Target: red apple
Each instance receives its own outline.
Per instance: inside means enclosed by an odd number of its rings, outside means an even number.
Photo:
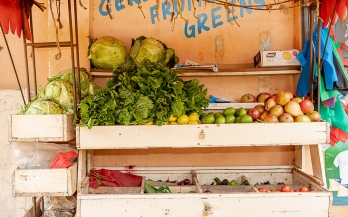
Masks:
[[[266,92],[258,94],[257,99],[256,101],[259,102],[264,102],[267,97],[271,96],[271,94]]]
[[[254,108],[258,109],[260,113],[260,114],[265,111],[265,106],[261,104],[259,104],[254,107]]]
[[[278,120],[281,122],[294,122],[294,119],[292,115],[291,117],[291,115],[287,113],[284,113],[282,114],[278,117]]]
[[[252,117],[253,120],[255,120],[259,118],[260,116],[261,115],[259,110],[255,108],[252,108],[248,110],[247,113],[248,115]]]
[[[319,112],[315,111],[312,112],[308,114],[306,114],[311,120],[311,122],[317,122],[321,121],[321,116]]]
[[[241,102],[244,103],[250,103],[255,102],[255,97],[251,94],[244,94],[241,98]]]
[[[308,114],[314,111],[314,104],[312,103],[313,102],[307,99],[305,99],[303,100],[300,102],[299,101],[300,108],[301,106],[301,110],[304,114]]]
[[[259,118],[259,119],[263,121],[264,119],[269,113],[268,111],[263,111],[265,112],[262,112]]]

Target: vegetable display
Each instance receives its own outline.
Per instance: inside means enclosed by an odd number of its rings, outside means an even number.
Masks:
[[[19,114],[32,115],[38,115],[57,114],[63,114],[65,113],[65,109],[59,104],[53,101],[49,100],[36,100],[26,105],[26,107],[19,112]]]
[[[90,128],[95,125],[142,125],[152,123],[160,126],[166,123],[172,115],[178,117],[186,113],[195,112],[202,115],[202,108],[207,107],[209,102],[205,97],[207,93],[207,89],[196,79],[185,81],[178,77],[176,72],[164,66],[152,63],[146,59],[143,65],[137,67],[134,65],[127,68],[122,68],[114,72],[114,76],[101,91],[92,96],[88,96],[80,102],[80,110],[82,125],[86,125]]]

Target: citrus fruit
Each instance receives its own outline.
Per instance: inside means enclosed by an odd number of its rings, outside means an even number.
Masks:
[[[241,117],[236,117],[235,123],[241,123]]]
[[[213,112],[209,112],[208,114],[215,116],[215,113]]]
[[[168,121],[170,122],[174,122],[177,121],[177,117],[175,117],[172,115],[171,115]]]
[[[226,122],[227,124],[230,123],[235,123],[236,118],[235,117],[234,115],[225,115]]]
[[[146,125],[153,125],[154,124],[153,121],[151,121],[145,124]]]
[[[176,122],[170,122],[170,125],[178,125],[178,123]]]
[[[189,120],[188,124],[199,124],[199,122],[195,120]]]
[[[201,119],[202,124],[213,124],[215,121],[215,119],[214,115],[210,114],[209,114],[205,116]]]
[[[252,123],[253,121],[252,117],[249,115],[244,115],[242,116],[240,121],[242,122],[240,123]]]
[[[187,124],[189,121],[189,117],[187,115],[183,115],[181,116],[177,119],[177,123],[180,124]]]
[[[225,124],[226,122],[226,120],[224,116],[223,115],[216,117],[216,118],[214,123],[217,124]]]
[[[190,121],[199,121],[199,115],[198,114],[194,112],[195,113],[192,113],[188,116]]]
[[[231,115],[235,115],[236,109],[232,107],[227,107],[229,108],[224,109],[223,114],[224,116]]]
[[[223,113],[221,112],[216,112],[215,114],[215,118],[217,118],[219,116],[223,116]]]
[[[208,113],[202,113],[200,117],[201,120],[204,116],[208,115]]]
[[[242,108],[237,109],[235,115],[235,116],[239,117],[243,117],[242,116],[247,114],[247,113],[246,109],[241,107]]]

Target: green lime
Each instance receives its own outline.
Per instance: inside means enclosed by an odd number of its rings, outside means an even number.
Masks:
[[[222,115],[217,117],[216,116],[215,123],[216,124],[225,124],[226,122],[226,120],[224,116]]]
[[[223,116],[223,113],[221,112],[216,112],[215,114],[215,118],[217,118],[219,116]]]
[[[200,115],[200,119],[201,119],[207,115],[209,114],[207,113],[203,113]]]
[[[237,118],[233,115],[227,115],[225,116],[226,122],[227,124],[231,123],[235,123],[236,119]]]
[[[213,115],[214,117],[215,113],[216,112],[210,112],[207,114]]]
[[[214,115],[209,114],[205,116],[201,119],[201,123],[204,124],[213,124],[215,121],[215,119]]]
[[[247,114],[247,110],[246,109],[241,107],[242,108],[237,109],[236,112],[235,116],[240,117],[241,117]]]
[[[189,121],[189,117],[187,115],[183,115],[181,116],[177,119],[177,123],[180,124],[187,124]]]
[[[235,115],[236,109],[232,107],[230,107],[226,108],[223,112],[224,116],[231,115]]]
[[[241,123],[241,117],[236,117],[235,123]]]
[[[252,117],[249,115],[243,115],[241,118],[241,123],[252,123],[253,121]]]

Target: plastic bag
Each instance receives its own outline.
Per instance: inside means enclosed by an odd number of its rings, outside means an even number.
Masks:
[[[44,204],[45,202],[45,209],[44,214],[40,217],[72,217],[75,215],[76,211],[76,198],[72,196],[68,196],[66,197],[62,196],[58,196],[56,197],[45,197]]]
[[[78,152],[67,144],[43,143],[24,142],[18,143],[13,142],[12,145],[14,161],[20,169],[48,169],[53,161],[56,155],[61,152],[73,151]]]

